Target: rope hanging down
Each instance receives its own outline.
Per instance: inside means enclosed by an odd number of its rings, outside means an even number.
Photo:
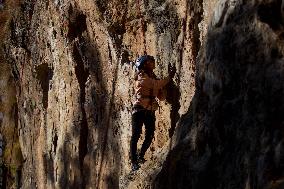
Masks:
[[[145,31],[146,27],[144,17],[142,14],[141,9],[141,0],[137,0],[138,12],[139,18],[141,18],[141,27],[142,33],[143,47],[144,55],[147,55],[146,44],[146,40]]]

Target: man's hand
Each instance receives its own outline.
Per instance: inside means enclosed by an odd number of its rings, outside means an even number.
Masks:
[[[176,72],[176,67],[175,67],[170,64],[168,66],[169,73],[169,77],[172,78],[173,78]]]

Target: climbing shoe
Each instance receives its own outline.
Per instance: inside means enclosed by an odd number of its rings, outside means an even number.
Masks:
[[[132,166],[132,171],[137,171],[140,167],[141,166],[137,163],[133,163]]]

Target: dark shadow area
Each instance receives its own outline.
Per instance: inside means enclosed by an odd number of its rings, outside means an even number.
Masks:
[[[17,47],[20,47],[24,49],[28,52],[30,53],[30,48],[29,48],[33,42],[33,40],[30,40],[30,35],[33,35],[30,33],[31,21],[34,11],[34,7],[35,3],[33,1],[29,0],[28,1],[22,2],[20,5],[20,10],[15,12],[17,12],[17,17],[14,16],[10,22],[9,23],[10,36],[9,43]],[[20,25],[25,27],[27,29],[23,29],[19,30],[18,28]]]
[[[70,155],[72,151],[69,139],[74,136],[70,133],[66,133],[66,139],[63,145],[62,146],[59,150],[59,152],[64,160],[63,165],[63,170],[59,173],[57,169],[55,172],[61,177],[57,178],[57,174],[55,180],[60,183],[59,184],[60,188],[67,188],[74,189],[86,187],[83,178],[81,178],[85,175],[80,175],[80,168],[78,165],[78,156],[75,156],[71,157]],[[74,177],[70,181],[70,174],[73,173]],[[91,168],[87,167],[83,171],[87,171]]]
[[[16,171],[15,182],[16,189],[20,189],[22,186],[22,166],[18,167]]]
[[[55,130],[55,123],[53,123],[52,134],[52,145],[53,145],[48,153],[44,154],[43,153],[44,167],[45,175],[47,176],[47,180],[52,182],[49,183],[53,183],[53,187],[54,187],[54,183],[57,182],[57,177],[56,179],[54,175],[55,171],[54,164],[54,159],[53,159],[56,153],[58,142],[58,136]]]
[[[2,181],[2,185],[3,189],[6,189],[7,184],[8,180],[7,182],[8,176],[7,178],[8,172],[8,171],[7,167],[3,164],[1,168],[3,172],[2,171],[2,176],[3,180]]]
[[[101,14],[105,14],[105,13],[107,9],[107,2],[104,0],[97,0],[96,3],[96,4],[99,9],[101,13]]]
[[[87,28],[86,19],[87,18],[86,15],[85,15],[79,11],[75,9],[75,11],[72,6],[71,4],[69,7],[68,13],[70,18],[68,28],[68,32],[67,36],[71,41],[75,39],[78,36],[82,35],[83,32],[86,31]]]
[[[81,173],[83,182],[83,184],[82,188],[85,188],[84,173],[84,169],[83,165],[84,159],[88,151],[87,142],[88,144],[88,122],[87,120],[85,108],[86,94],[85,90],[87,78],[89,77],[89,73],[88,68],[85,68],[83,60],[80,54],[78,46],[74,45],[73,49],[73,53],[74,59],[77,64],[75,67],[75,73],[79,83],[80,91],[80,100],[82,112],[82,117],[80,129],[79,150],[79,160],[81,169]]]
[[[179,90],[178,86],[175,85],[173,81],[172,81],[168,84],[167,89],[167,97],[166,99],[169,104],[171,104],[171,110],[170,114],[171,122],[171,126],[169,130],[169,137],[171,138],[173,135],[175,131],[176,125],[180,118],[179,112],[180,106],[179,100],[181,95]]]
[[[41,171],[44,171],[47,178],[47,181],[48,179],[51,183],[55,183],[54,172],[54,162],[51,156],[51,154],[43,154],[43,158],[42,156],[43,160],[44,170]]]
[[[28,15],[28,19],[31,20],[32,17],[34,12],[34,8],[35,2],[34,4],[33,0],[27,0],[29,1],[22,2],[20,6],[21,7],[21,11]]]
[[[279,30],[283,25],[283,21],[282,17],[281,8],[282,0],[275,0],[271,2],[266,4],[261,4],[258,8],[258,14],[260,21],[261,21],[268,24],[273,30]]]
[[[17,189],[21,188],[22,184],[22,170],[24,161],[23,158],[22,150],[19,146],[19,149],[15,150],[17,160],[16,158],[16,160],[18,164],[16,168],[15,179],[15,184]],[[18,133],[19,127],[19,110],[18,105],[19,104],[15,103],[13,109],[13,114],[15,122],[15,125],[13,137],[13,144],[14,142],[18,144],[20,143],[19,137],[20,137]],[[13,148],[14,144],[12,147]]]
[[[43,98],[42,100],[43,106],[46,110],[48,106],[48,98],[49,84],[51,79],[52,81],[53,74],[53,70],[49,67],[47,63],[45,63],[38,65],[36,68],[36,77],[39,81],[41,85],[42,89]]]
[[[75,69],[75,73],[79,84],[80,90],[80,96],[81,114],[79,112],[78,115],[83,115],[80,120],[80,124],[79,153],[79,164],[81,175],[82,184],[81,182],[81,188],[85,188],[86,186],[85,174],[84,159],[88,152],[88,132],[89,134],[88,124],[85,107],[86,95],[86,90],[85,92],[87,78],[88,78],[90,74],[89,72],[88,63],[85,62],[84,52],[81,49],[85,42],[82,37],[83,33],[87,28],[86,19],[87,17],[80,11],[73,8],[71,4],[68,11],[69,17],[68,33],[67,36],[72,42],[75,38],[77,40],[73,46],[73,56],[76,63]]]
[[[94,95],[97,95],[101,93],[100,89],[104,89],[102,93],[106,94],[106,90],[104,88],[104,82],[101,83],[103,76],[101,72],[99,54],[96,45],[93,46],[88,36],[80,36],[78,41],[74,47],[74,55],[76,54],[80,59],[76,61],[78,65],[79,61],[81,66],[76,68],[76,73],[78,80],[82,85],[80,87],[81,95],[82,113],[83,119],[81,123],[85,128],[82,127],[80,131],[80,140],[79,149],[79,156],[81,167],[81,174],[83,178],[84,182],[84,187],[86,186],[86,182],[91,180],[92,176],[91,174],[95,171],[91,171],[89,167],[91,165],[95,167],[95,165],[97,162],[97,156],[100,154],[91,154],[91,161],[89,165],[84,164],[84,159],[88,152],[89,154],[88,146],[89,146],[91,152],[93,151],[91,146],[88,145],[90,141],[89,134],[87,133],[95,132],[95,126],[99,125],[103,127],[105,120],[104,119],[105,112],[104,108],[105,104],[105,98],[104,100],[100,94],[95,101],[91,103],[95,103],[89,105],[93,106],[94,105],[96,109],[90,114],[94,117],[87,118],[85,107],[85,90],[87,78],[91,75],[97,77],[96,81],[92,81],[100,86],[99,89],[95,88],[91,90]],[[87,121],[90,119],[92,121]]]
[[[282,68],[283,44],[280,37],[274,39],[274,33],[260,30],[254,27],[254,16],[259,16],[260,21],[267,23],[274,30],[280,28],[279,21],[280,1],[276,0],[271,3],[260,3],[252,7],[250,3],[244,2],[236,8],[222,28],[213,29],[208,32],[205,46],[202,50],[198,60],[196,80],[196,91],[191,108],[181,119],[177,131],[188,133],[179,135],[177,145],[169,154],[162,170],[156,178],[154,188],[161,188],[214,189],[218,188],[235,189],[244,188],[263,189],[276,182],[280,182],[284,175],[283,130],[284,119],[283,115],[284,111],[283,85],[284,73]]]
[[[177,144],[183,141],[190,131],[191,127],[192,129],[193,121],[193,109],[194,103],[196,100],[196,94],[192,99],[190,106],[186,114],[182,115],[178,121],[177,124],[175,132],[175,136],[173,136],[172,140]]]
[[[54,134],[53,143],[54,151],[53,151],[55,155],[57,147],[58,137],[57,133]]]
[[[18,177],[22,174],[23,157],[19,142],[18,129],[19,112],[17,103],[13,103],[11,113],[9,119],[12,119],[14,124],[8,125],[7,124],[5,128],[1,128],[1,138],[2,136],[1,142],[3,146],[1,146],[2,151],[2,155],[0,158],[1,159],[0,166],[1,171],[0,175],[2,180],[1,183],[3,183],[3,187],[6,188],[10,188],[14,185],[20,187],[21,181],[21,177]],[[9,127],[11,128],[7,128],[7,126]],[[7,116],[9,115],[4,115]]]

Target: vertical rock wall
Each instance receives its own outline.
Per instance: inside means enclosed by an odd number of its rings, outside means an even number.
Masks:
[[[1,1],[0,6],[0,188],[6,188],[17,187],[18,182],[20,177],[20,172],[22,161],[23,161],[19,142],[17,129],[18,125],[18,109],[16,99],[15,88],[15,84],[13,75],[11,67],[6,60],[5,55],[4,48],[4,44],[8,36],[9,32],[9,23],[11,18],[14,11],[16,12],[19,4],[18,0],[12,1],[7,0],[5,1]]]
[[[77,1],[58,0],[54,1],[27,0],[21,2],[19,10],[11,20],[9,39],[5,48],[6,56],[12,66],[15,75],[19,121],[19,137],[24,160],[22,171],[22,188],[127,188],[150,185],[151,181],[158,172],[166,155],[172,144],[171,139],[180,116],[188,110],[194,91],[195,57],[200,46],[198,25],[202,18],[202,1],[189,2],[185,0],[165,1],[91,1],[87,0]],[[132,61],[145,51],[157,58],[157,67],[156,74],[161,78],[167,76],[167,69],[169,64],[175,66],[178,71],[174,80],[168,87],[168,100],[160,104],[160,111],[156,113],[157,118],[155,139],[146,156],[149,161],[141,169],[141,173],[134,182],[129,179],[130,166],[129,161],[129,144],[131,133],[131,108],[133,100],[133,79],[135,71]]]
[[[218,188],[235,189],[252,189],[256,188],[273,189],[283,189],[283,102],[282,72],[283,54],[283,2],[279,0],[256,0],[252,1],[220,0],[209,1],[193,0],[141,0],[137,1],[123,0],[97,1],[83,0],[57,0],[53,1],[33,0],[20,1],[14,16],[7,22],[10,32],[4,48],[6,61],[11,65],[0,72],[7,78],[14,77],[16,90],[5,94],[16,95],[16,101],[8,100],[10,113],[4,115],[11,115],[10,123],[18,132],[21,150],[23,157],[21,182],[17,182],[23,188],[170,188],[214,189]],[[166,102],[160,102],[160,110],[155,113],[157,117],[155,139],[146,156],[148,160],[136,174],[130,174],[129,145],[131,134],[131,110],[133,99],[133,79],[135,71],[132,61],[144,52],[156,56],[157,64],[156,74],[161,78],[167,76],[169,63],[178,69],[174,79],[167,87],[168,97]],[[1,85],[1,90],[11,87],[13,83],[6,79]]]
[[[263,189],[280,189],[284,187],[283,179],[284,174],[283,169],[284,156],[283,149],[283,68],[283,9],[283,2],[278,0],[264,0],[262,1],[220,1],[217,6],[208,29],[207,36],[198,58],[196,78],[196,92],[191,110],[181,120],[177,134],[176,141],[177,145],[169,154],[165,163],[154,184],[155,188],[168,188],[217,189],[225,188],[230,189],[252,189],[256,188]]]

